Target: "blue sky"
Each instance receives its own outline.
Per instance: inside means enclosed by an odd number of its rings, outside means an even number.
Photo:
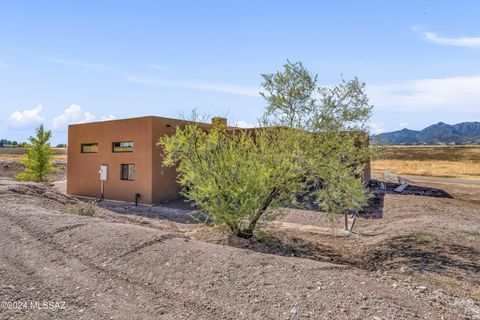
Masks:
[[[338,83],[342,74],[346,79],[356,76],[367,83],[367,89],[374,108],[371,129],[377,132],[396,130],[404,127],[419,129],[439,121],[450,123],[480,120],[480,1],[172,1],[16,1],[0,1],[0,137],[23,141],[31,134],[34,127],[42,122],[54,132],[53,143],[66,142],[66,127],[70,123],[150,115],[176,117],[180,110],[188,111],[194,108],[212,115],[226,115],[230,121],[245,125],[254,124],[266,105],[258,93],[262,73],[275,72],[288,60],[301,61],[313,72],[318,74],[320,83],[326,85]]]

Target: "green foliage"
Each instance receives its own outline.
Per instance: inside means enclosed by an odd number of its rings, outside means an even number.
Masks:
[[[357,130],[366,131],[367,127],[367,123],[370,118],[373,106],[369,105],[369,100],[365,90],[366,84],[355,77],[354,79],[347,81],[343,78],[340,84],[330,87],[318,87],[317,91],[320,96],[317,104],[312,113],[312,120],[309,129],[316,131],[324,131]]]
[[[295,133],[285,129],[263,130],[256,131],[254,136],[249,132],[242,130],[230,130],[224,127],[214,127],[211,131],[207,132],[195,124],[189,124],[184,129],[178,127],[175,135],[162,137],[159,142],[165,151],[164,164],[168,166],[176,166],[180,184],[186,188],[184,196],[195,203],[199,208],[208,213],[214,224],[225,224],[236,234],[246,237],[250,237],[260,217],[270,206],[274,206],[282,196],[294,191],[298,180],[299,162],[293,159],[299,146],[294,140]]]
[[[89,201],[85,203],[78,202],[80,203],[71,204],[67,204],[67,213],[85,216],[90,216],[90,217],[94,216],[95,213],[97,208],[97,205],[95,201]]]
[[[12,141],[5,139],[1,139],[0,142],[0,147],[14,147],[18,146],[18,142],[16,141]]]
[[[272,74],[263,75],[265,80],[263,95],[269,104],[260,122],[265,126],[272,126],[285,125],[301,129],[316,135],[313,141],[317,140],[311,150],[314,151],[306,158],[318,164],[323,163],[322,167],[311,166],[310,178],[314,179],[318,188],[309,195],[314,197],[318,204],[330,212],[345,214],[349,211],[360,210],[367,202],[367,197],[360,177],[364,168],[364,164],[372,158],[376,152],[377,148],[368,147],[368,135],[366,131],[373,106],[369,104],[368,96],[365,91],[366,85],[357,78],[347,81],[343,79],[339,85],[325,87],[317,86],[317,76],[309,73],[300,62],[294,63],[288,61],[283,70]],[[302,119],[295,121],[285,121],[285,119],[294,119],[298,117]],[[292,99],[297,103],[292,103]]]
[[[262,84],[264,91],[259,92],[267,102],[267,106],[263,118],[259,121],[265,126],[275,125],[295,128],[303,128],[308,125],[310,120],[308,116],[314,108],[316,101],[314,94],[317,88],[316,84],[318,76],[314,76],[304,68],[300,62],[292,63],[288,60],[284,67],[284,71],[279,71],[272,74],[262,74],[264,81]]]
[[[367,203],[367,196],[363,188],[361,177],[365,163],[372,155],[368,142],[368,135],[357,130],[364,127],[371,111],[364,89],[365,85],[355,79],[330,88],[321,88],[316,86],[316,76],[311,75],[301,64],[288,62],[284,71],[264,76],[262,96],[267,100],[268,105],[260,122],[266,127],[252,131],[229,129],[223,126],[215,126],[208,132],[195,122],[177,129],[174,135],[161,137],[159,143],[164,149],[164,166],[176,166],[180,184],[184,187],[184,196],[208,215],[213,224],[226,225],[237,235],[248,238],[252,236],[260,219],[269,218],[273,208],[293,203],[299,206],[305,206],[312,200],[330,212],[345,213],[362,208]]]
[[[359,130],[365,130],[373,107],[369,103],[368,97],[365,91],[366,84],[362,82],[357,78],[347,81],[343,78],[339,85],[324,87],[317,85],[317,75],[312,74],[299,62],[294,63],[287,61],[283,70],[272,74],[263,74],[264,81],[262,85],[264,90],[260,94],[265,98],[268,104],[260,121],[263,126],[284,126],[297,128],[312,132]]]
[[[51,137],[51,131],[45,131],[43,125],[40,125],[36,130],[36,136],[29,137],[30,144],[26,146],[26,154],[22,163],[24,166],[24,170],[15,177],[20,180],[41,182],[46,180],[47,175],[54,173],[56,169],[53,163],[53,155],[49,140]]]
[[[158,142],[165,150],[164,166],[176,166],[180,184],[185,187],[184,196],[209,215],[213,224],[226,225],[237,235],[248,238],[252,236],[260,217],[268,218],[272,208],[295,202],[298,194],[314,199],[324,208],[341,212],[360,208],[365,204],[366,198],[361,187],[360,173],[364,165],[357,165],[358,158],[350,157],[349,167],[346,162],[343,145],[351,146],[344,142],[355,139],[331,134],[314,135],[301,130],[281,127],[258,129],[254,133],[242,130],[233,130],[222,127],[216,127],[207,132],[195,124],[190,124],[183,128],[177,128],[175,135],[162,137]],[[304,202],[296,204],[302,206]]]

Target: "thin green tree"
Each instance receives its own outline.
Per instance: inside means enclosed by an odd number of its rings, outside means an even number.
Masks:
[[[46,181],[49,174],[56,172],[56,169],[53,162],[53,152],[49,141],[52,135],[51,131],[46,131],[42,123],[40,126],[36,128],[36,135],[28,137],[29,143],[26,147],[26,151],[25,158],[21,161],[25,169],[15,177],[19,180],[40,182]]]

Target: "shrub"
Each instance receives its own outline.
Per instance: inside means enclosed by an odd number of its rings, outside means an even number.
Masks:
[[[160,137],[159,142],[165,153],[163,164],[167,166],[176,166],[180,184],[183,188],[183,195],[211,217],[213,224],[228,226],[235,235],[247,238],[252,237],[260,218],[267,216],[271,209],[295,201],[300,193],[303,198],[310,198],[323,208],[331,212],[346,214],[352,210],[358,210],[366,204],[367,196],[363,188],[361,178],[366,162],[372,155],[367,145],[368,135],[357,131],[364,128],[370,114],[371,107],[364,91],[365,85],[356,79],[331,88],[316,87],[316,76],[312,76],[301,64],[288,62],[283,72],[263,76],[265,80],[262,95],[269,104],[261,121],[265,128],[250,130],[235,130],[219,124],[207,131],[194,122],[176,130],[174,135]],[[317,93],[321,99],[317,101]]]
[[[57,171],[53,163],[53,153],[49,141],[51,137],[51,131],[45,131],[43,125],[40,125],[36,130],[36,136],[29,137],[30,144],[26,146],[26,154],[22,163],[24,166],[24,170],[15,177],[19,180],[41,182],[46,180],[48,175]]]
[[[79,202],[74,204],[68,204],[67,207],[67,213],[72,214],[74,214],[84,216],[90,216],[90,217],[94,216],[94,215],[96,211],[97,205],[95,201],[89,201],[85,203],[83,203]]]

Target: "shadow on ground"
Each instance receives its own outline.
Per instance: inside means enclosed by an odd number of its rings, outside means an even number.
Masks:
[[[464,245],[448,243],[440,240],[433,234],[421,232],[414,232],[408,235],[393,238],[383,245],[367,254],[368,260],[372,262],[377,266],[380,266],[386,269],[391,268],[396,268],[398,264],[405,265],[416,271],[422,271],[434,272],[442,274],[450,274],[453,270],[476,273],[480,273],[480,251]]]
[[[189,203],[182,199],[172,201],[153,206],[147,205],[137,205],[130,203],[106,200],[97,202],[99,206],[106,209],[120,214],[133,215],[163,220],[166,220],[178,223],[187,224],[198,223],[198,221],[193,214],[194,210],[189,204]]]
[[[190,203],[185,198],[164,202],[154,206],[144,205],[135,206],[134,204],[123,202],[105,200],[98,203],[99,206],[120,214],[132,214],[145,217],[171,221],[177,223],[190,224],[208,221],[208,216],[200,212]],[[415,185],[410,185],[400,193],[393,191],[401,184],[397,183],[382,182],[385,189],[381,189],[381,182],[377,180],[371,180],[367,186],[372,195],[366,208],[357,214],[360,218],[369,219],[381,219],[383,216],[384,198],[386,194],[408,195],[412,195],[432,197],[453,198],[450,194],[441,189],[432,188]],[[321,212],[322,210],[313,199],[302,199],[300,196],[297,200],[301,205],[285,205],[286,207],[300,209],[306,209]]]
[[[372,248],[363,248],[357,246],[357,250],[346,250],[349,239],[337,235],[338,241],[343,241],[345,246],[338,245],[334,247],[324,243],[314,242],[289,235],[264,235],[261,240],[241,241],[235,240],[231,245],[259,252],[287,256],[292,256],[350,266],[371,271],[401,269],[423,273],[428,272],[448,276],[463,276],[473,283],[480,283],[480,251],[464,245],[454,244],[441,241],[432,234],[420,232],[412,232],[411,234],[390,238],[380,245]]]
[[[410,184],[401,192],[395,192],[394,190],[402,184],[399,183],[385,182],[373,179],[367,184],[367,188],[371,191],[371,197],[366,208],[358,213],[359,217],[369,219],[381,219],[383,216],[385,194],[422,196],[440,198],[452,198],[454,197],[444,190],[443,189],[427,187],[411,184]]]
[[[480,252],[463,244],[454,244],[438,239],[435,235],[421,232],[415,232],[390,238],[375,246],[365,246],[349,238],[342,236],[326,235],[325,242],[315,241],[280,232],[273,232],[252,240],[247,240],[232,236],[225,244],[254,251],[285,256],[293,256],[351,266],[368,270],[379,270],[398,269],[406,266],[410,271],[425,272],[431,272],[443,275],[461,274],[468,275],[476,275],[471,280],[479,283],[480,265]],[[195,217],[193,207],[183,199],[179,199],[154,206],[139,206],[118,202],[104,201],[99,203],[100,206],[121,214],[130,214],[188,224],[197,223],[204,218],[197,213]],[[367,207],[359,214],[359,218],[370,219],[381,219],[383,215],[384,197],[388,194],[421,196],[441,198],[453,198],[450,194],[441,189],[431,188],[415,185],[409,185],[401,194],[393,191],[400,183],[384,183],[385,188],[380,188],[380,181],[372,180],[368,186],[373,195]]]

